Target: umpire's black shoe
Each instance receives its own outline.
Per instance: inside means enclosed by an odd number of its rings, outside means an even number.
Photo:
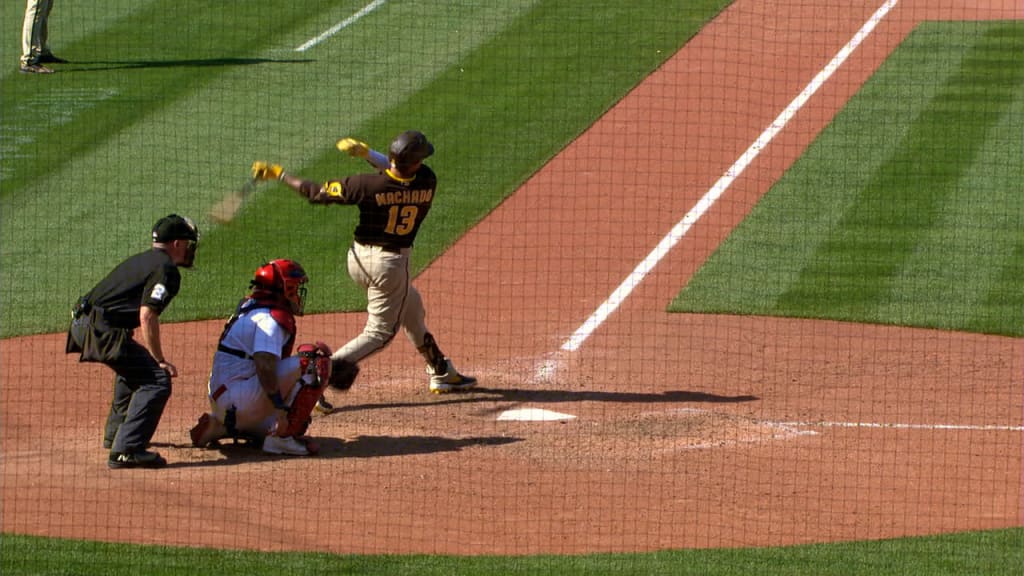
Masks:
[[[167,461],[157,452],[143,451],[130,453],[111,452],[108,461],[108,467],[112,469],[133,468],[161,468],[167,465]]]

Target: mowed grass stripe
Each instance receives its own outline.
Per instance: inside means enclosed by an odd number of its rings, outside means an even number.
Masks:
[[[150,3],[158,0],[82,0],[74,2],[64,2],[54,5],[49,19],[50,45],[59,56],[70,54],[69,47],[90,36],[101,35],[108,26],[134,12],[145,9]],[[25,7],[24,2],[12,2],[5,5],[4,14],[6,25],[0,28],[0,58],[7,65],[0,67],[0,83],[21,77],[15,64],[21,55],[22,26]]]
[[[4,301],[3,335],[63,329],[67,304],[120,258],[145,246],[145,234],[154,219],[171,210],[200,216],[246,177],[252,159],[275,160],[308,177],[322,178],[365,169],[365,164],[342,157],[331,146],[337,137],[353,132],[382,148],[396,132],[414,125],[430,133],[441,151],[431,163],[443,176],[444,191],[416,253],[417,270],[426,265],[661,62],[728,3],[724,0],[646,0],[639,5],[592,5],[537,0],[514,3],[389,3],[296,61],[293,48],[359,8],[332,4],[319,14],[304,6],[300,18],[270,2],[257,11],[166,7],[145,9],[151,19],[116,26],[163,32],[167,22],[186,22],[188,41],[178,39],[164,49],[159,38],[149,43],[118,41],[118,47],[131,46],[137,54],[123,60],[94,54],[112,48],[98,40],[91,57],[50,78],[50,97],[67,81],[110,92],[113,103],[100,103],[72,121],[103,124],[80,129],[105,138],[75,149],[76,127],[43,130],[48,139],[32,146],[42,178],[26,178],[26,163],[16,166],[23,179],[3,182],[17,199],[2,198],[6,224],[0,230],[4,260],[24,273],[0,279]],[[201,222],[206,233],[197,268],[188,274],[188,285],[164,319],[170,321],[218,317],[236,301],[255,262],[274,256],[299,257],[317,283],[310,297],[309,312],[362,308],[360,291],[337,277],[342,250],[350,240],[352,213],[312,209],[290,194],[266,185],[230,227],[217,228]],[[394,22],[403,22],[403,35],[394,36]],[[35,277],[34,286],[18,278]]]
[[[376,27],[337,36],[301,60],[278,61],[279,51],[294,59],[291,39],[273,36],[280,46],[261,47],[250,41],[251,54],[223,66],[204,60],[208,46],[194,51],[180,44],[157,47],[122,69],[77,73],[101,81],[106,74],[119,91],[108,112],[91,107],[51,132],[36,161],[48,168],[29,183],[4,187],[18,192],[18,199],[4,198],[4,215],[13,225],[2,227],[4,256],[22,262],[25,273],[54,287],[47,300],[69,301],[121,258],[143,247],[149,227],[158,216],[174,211],[196,216],[206,235],[198,269],[188,276],[205,296],[198,300],[181,299],[169,319],[216,315],[217,305],[235,299],[239,280],[272,254],[285,253],[296,257],[321,242],[330,245],[329,265],[316,268],[324,281],[336,271],[337,250],[331,233],[316,238],[310,233],[337,230],[324,221],[310,229],[310,208],[289,194],[284,211],[251,207],[263,216],[242,239],[235,241],[214,233],[206,214],[210,207],[246,179],[251,161],[260,157],[280,161],[300,173],[310,158],[328,157],[335,172],[342,157],[333,148],[334,140],[367,118],[382,115],[459,58],[498,31],[518,13],[509,4],[464,11],[469,20],[459,25],[460,43],[431,32],[454,15],[439,5],[434,19],[421,18],[405,30],[419,31],[417,65],[407,74],[395,73],[400,63],[387,47],[390,17],[409,21],[423,5],[404,7],[376,22]],[[24,303],[16,309],[28,320],[54,314],[54,305],[39,298],[36,288],[9,276],[2,279],[5,294]],[[243,18],[230,28],[243,36],[256,37]],[[54,248],[54,236],[82,240]],[[224,25],[211,15],[210,39]],[[155,53],[188,55],[160,61]],[[89,127],[93,134],[110,133],[105,139],[79,133]],[[47,162],[60,149],[65,162]],[[106,179],[113,174],[122,179],[114,186]],[[59,88],[50,85],[46,96],[51,99]],[[220,289],[221,299],[210,299],[210,291]],[[310,34],[305,25],[291,36]],[[193,75],[208,76],[204,81],[181,77]],[[362,170],[363,164],[351,164],[349,170]],[[352,58],[353,53],[380,59]],[[241,61],[267,66],[240,66]],[[65,130],[79,138],[64,138]],[[50,79],[71,76],[63,72]],[[347,306],[360,306],[355,298]]]
[[[797,281],[779,297],[776,304],[781,312],[799,312],[813,301],[816,314],[826,314],[840,301],[852,317],[882,322],[902,323],[903,318],[890,316],[915,307],[941,304],[950,284],[970,269],[970,253],[963,257],[965,267],[955,276],[944,274],[950,255],[960,252],[943,249],[937,253],[929,248],[953,247],[959,235],[946,233],[964,230],[958,196],[971,195],[970,205],[978,203],[973,191],[959,188],[965,173],[979,160],[978,155],[989,131],[997,126],[1013,99],[1012,85],[1024,79],[1024,67],[1013,65],[1003,43],[991,43],[991,32],[981,36],[961,62],[957,73],[945,81],[944,89],[924,107],[895,153],[876,171],[851,210],[847,209],[831,237],[819,246],[810,266],[803,268]],[[913,283],[922,277],[902,274],[912,261],[923,259],[932,264],[927,282],[940,292],[932,298],[913,298]],[[949,311],[937,308],[931,311],[939,315]],[[829,294],[822,299],[822,288]]]
[[[604,5],[581,12],[579,5],[560,2],[537,3],[498,30],[493,19],[475,18],[468,23],[454,23],[466,12],[457,8],[438,10],[460,30],[453,47],[465,42],[467,25],[498,31],[439,73],[432,81],[358,127],[356,134],[380,148],[396,133],[413,125],[427,132],[439,151],[430,162],[442,179],[428,225],[418,237],[413,264],[416,272],[425,267],[632,87],[646,76],[726,3],[721,0],[687,3],[676,0],[646,1],[638,19],[637,5]],[[252,254],[297,255],[316,283],[311,289],[307,312],[363,309],[365,295],[337,272],[351,238],[354,211],[312,208],[271,184],[229,229],[213,231],[204,265],[216,273],[202,291],[184,295],[169,316],[173,319],[199,318],[216,311],[209,303],[209,294],[233,294],[252,266]],[[367,169],[364,162],[341,157],[331,144],[342,131],[325,134],[318,155],[293,165],[288,157],[301,142],[289,140],[275,157],[309,178],[325,178]],[[406,52],[366,51],[375,58],[397,59],[391,66],[379,67],[395,78],[394,71],[408,65],[409,51],[423,47],[415,41],[404,40],[397,46]],[[436,28],[415,26],[411,38],[439,36]],[[361,23],[385,17],[398,6],[390,3]],[[287,237],[264,234],[270,216],[276,229],[289,230]],[[340,44],[329,42],[330,50],[350,51],[346,43],[357,38],[346,34]],[[360,93],[342,82],[339,96],[343,101]],[[363,89],[363,97],[390,98],[391,93]],[[679,20],[651,19],[654,13],[679,14]],[[366,83],[371,87],[387,79],[374,77]],[[324,84],[337,85],[339,78],[323,79]],[[404,20],[413,21],[415,13],[407,13]]]
[[[831,310],[846,309],[846,319],[947,328],[967,327],[973,314],[985,314],[984,310],[959,304],[976,302],[970,295],[978,284],[997,268],[990,259],[980,259],[986,248],[971,240],[998,231],[996,219],[970,221],[965,215],[983,211],[987,205],[1009,207],[1004,190],[987,182],[976,182],[976,187],[963,187],[966,175],[975,166],[988,164],[979,155],[993,131],[1009,118],[1009,109],[1024,82],[1024,67],[1018,61],[1024,47],[1019,43],[1009,43],[998,25],[979,35],[954,75],[945,80],[943,88],[920,112],[894,155],[877,171],[852,208],[846,210],[830,240],[820,244],[811,266],[802,269],[798,282],[783,293],[776,303],[782,313],[799,313],[811,301],[814,315],[828,315]]]
[[[901,290],[900,298],[890,298],[888,304],[880,304],[878,315],[902,323],[985,332],[993,322],[1014,322],[1014,318],[1023,320],[1020,308],[1012,309],[1022,301],[1013,295],[1023,275],[1018,275],[1016,280],[1006,273],[1024,266],[1021,251],[1024,234],[1015,231],[1024,230],[1024,214],[1019,193],[1024,174],[1013,166],[1020,163],[1020,156],[1013,158],[1006,143],[1022,137],[1021,115],[1024,110],[1024,90],[1020,90],[999,118],[988,130],[969,169],[959,179],[956,185],[962,193],[951,195],[942,209],[941,220],[921,242],[927,248],[917,250],[908,258],[893,285]],[[906,302],[917,302],[916,306],[908,306]],[[986,194],[976,194],[980,190],[988,190]],[[936,258],[935,250],[943,250]]]
[[[96,33],[66,47],[62,54],[76,61],[44,79],[22,77],[4,84],[4,125],[14,123],[19,132],[34,130],[12,163],[5,162],[0,239],[3,260],[23,273],[0,278],[5,305],[4,335],[48,317],[47,324],[57,329],[65,320],[67,304],[126,254],[145,248],[148,229],[157,216],[173,211],[194,214],[196,190],[210,189],[197,167],[217,161],[201,148],[202,142],[219,141],[215,123],[206,122],[199,133],[189,130],[190,122],[203,119],[203,105],[165,117],[159,115],[219,76],[229,66],[255,63],[245,51],[256,48],[254,27],[275,29],[256,12],[236,17],[224,6],[210,8],[199,3],[153,2],[113,23],[104,20]],[[19,114],[19,107],[42,101],[33,115]],[[293,8],[294,12],[308,18],[308,12]]]
[[[271,45],[291,25],[299,25],[312,15],[299,4],[280,0],[262,3],[260,10],[244,10],[232,3],[179,2],[164,0],[151,3],[113,22],[103,21],[105,25],[78,41],[64,46],[62,53],[75,62],[60,66],[58,74],[43,78],[22,76],[4,83],[2,107],[5,127],[12,122],[30,122],[37,131],[32,153],[21,155],[9,169],[12,173],[4,179],[3,196],[7,197],[35,179],[57,169],[101,143],[113,139],[124,129],[137,123],[213,79],[230,67],[270,63],[267,59],[252,56],[261,45]],[[87,92],[96,91],[113,95],[79,111],[70,121],[54,121],[62,109],[62,102],[54,102],[49,114],[44,110],[29,118],[19,112],[38,98],[47,99],[51,91]],[[274,23],[268,22],[262,10],[274,13]]]
[[[1023,312],[1001,317],[975,305],[1012,292],[997,271],[1018,266],[1011,260],[1018,240],[1024,200],[1007,188],[1022,151],[1020,106],[1024,84],[1024,65],[1018,56],[1024,49],[1024,24],[1011,23],[925,24],[913,34],[830,126],[684,289],[672,307],[678,310],[752,313],[914,325],[1020,335]],[[756,284],[735,283],[737,270],[741,276],[763,276]],[[1024,302],[1019,293],[1011,299],[1020,311]],[[796,198],[807,199],[806,205],[793,205]],[[996,213],[1009,215],[1009,219],[993,217]],[[846,155],[855,142],[859,149]]]

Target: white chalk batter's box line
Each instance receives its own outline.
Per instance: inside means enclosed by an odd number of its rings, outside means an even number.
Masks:
[[[761,420],[763,424],[791,428],[854,428],[877,429],[972,431],[1020,432],[1024,432],[1024,426],[1002,425],[942,424],[884,423],[868,422],[805,421],[783,421]],[[535,363],[533,382],[546,383],[551,381],[562,371],[565,358],[558,354],[551,354]],[[710,414],[710,411],[695,409],[680,409],[675,412],[700,413]],[[817,434],[812,431],[803,432],[803,434]]]
[[[794,421],[760,420],[756,418],[750,417],[754,421],[767,425],[788,429],[799,428],[850,428],[883,429],[919,430],[930,431],[985,431],[1008,432],[1024,432],[1024,426],[1002,425],[945,424],[931,424],[855,422],[823,421]],[[691,408],[683,408],[670,412],[697,414],[714,414],[714,411]],[[798,434],[805,435],[813,435],[818,433],[811,431],[804,431],[790,430]]]
[[[852,422],[826,421],[782,421],[766,419],[762,420],[748,416],[751,420],[770,426],[789,428],[852,428],[883,429],[930,430],[1019,432],[1024,431],[1024,426],[1002,425],[945,424],[931,424]],[[715,414],[715,411],[693,408],[680,408],[669,412],[693,414]],[[799,432],[805,434],[816,434],[814,431]]]
[[[961,431],[986,431],[1009,432],[1024,432],[1024,426],[1000,425],[943,424],[880,423],[862,422],[832,422],[828,421],[810,422],[795,422],[768,422],[770,423],[784,426],[803,427],[851,428],[888,429],[923,430],[929,431],[938,430]]]
[[[851,428],[939,431],[984,431],[1007,432],[1024,432],[1024,426],[1006,425],[944,424],[929,424],[820,421],[785,421],[765,420],[749,417],[752,422],[782,429],[795,435],[816,435],[817,432],[797,429],[802,428]],[[542,421],[576,419],[575,415],[549,411],[544,409],[527,407],[504,411],[497,420]],[[672,414],[707,415],[715,415],[715,411],[692,408],[682,408],[663,412],[647,412],[646,415]],[[738,415],[728,414],[733,417]]]

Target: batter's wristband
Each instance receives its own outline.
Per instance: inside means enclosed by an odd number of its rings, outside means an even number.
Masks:
[[[267,395],[273,404],[276,409],[288,411],[288,406],[284,402],[283,398],[279,390]]]

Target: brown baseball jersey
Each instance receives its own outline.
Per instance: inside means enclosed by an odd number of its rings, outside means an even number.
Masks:
[[[330,180],[321,185],[308,181],[304,182],[299,191],[313,204],[339,204],[356,205],[359,209],[359,221],[354,233],[355,242],[394,249],[407,248],[412,246],[419,229],[431,206],[437,183],[436,175],[428,166],[422,165],[412,178],[399,178],[389,169],[376,173],[359,174],[338,180]]]

